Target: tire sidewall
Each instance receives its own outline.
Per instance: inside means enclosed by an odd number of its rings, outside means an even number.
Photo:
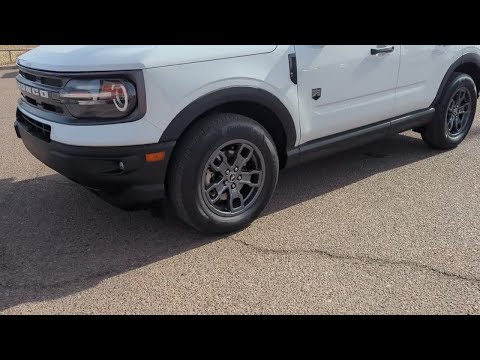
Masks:
[[[194,144],[192,148],[192,156],[189,161],[188,169],[181,180],[181,189],[184,195],[185,208],[192,225],[200,231],[207,229],[211,232],[230,232],[244,227],[254,220],[264,208],[272,196],[278,180],[278,158],[273,140],[262,126],[249,118],[238,115],[232,115],[238,120],[222,124],[212,131],[206,133],[201,142]],[[263,186],[254,204],[244,212],[238,215],[230,217],[223,217],[211,211],[205,203],[201,191],[201,183],[205,165],[214,151],[225,143],[237,139],[244,139],[254,144],[263,155],[265,168]]]
[[[475,116],[477,101],[477,94],[475,84],[473,80],[469,75],[463,74],[458,74],[451,81],[442,99],[439,109],[439,115],[437,120],[438,136],[447,144],[451,146],[456,146],[462,142],[468,133],[472,125]],[[472,102],[470,114],[465,129],[460,134],[453,136],[450,135],[448,131],[448,127],[446,118],[448,105],[452,97],[460,87],[465,87],[469,92]]]

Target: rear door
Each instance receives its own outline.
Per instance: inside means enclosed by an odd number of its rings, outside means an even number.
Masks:
[[[390,118],[393,112],[396,86],[400,60],[400,47],[396,45],[299,45],[295,46],[298,76],[298,91],[301,127],[301,144],[320,138],[368,125]]]
[[[401,45],[401,59],[395,106],[395,115],[403,115],[411,112],[428,108],[432,103],[436,95],[442,81],[450,66],[458,59],[462,56],[463,49],[463,45]]]

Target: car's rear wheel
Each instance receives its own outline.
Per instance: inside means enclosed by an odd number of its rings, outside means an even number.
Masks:
[[[464,139],[468,133],[472,125],[475,114],[477,102],[477,92],[475,84],[473,80],[469,75],[460,73],[454,73],[451,79],[445,88],[436,108],[435,115],[431,122],[427,125],[422,133],[423,140],[433,148],[442,149],[452,149],[459,145]]]
[[[275,145],[270,135],[260,124],[249,118],[236,114],[216,113],[200,120],[182,136],[173,155],[169,173],[168,188],[169,198],[177,214],[184,222],[205,233],[229,233],[240,229],[251,223],[267,205],[275,189],[278,177],[279,163]]]

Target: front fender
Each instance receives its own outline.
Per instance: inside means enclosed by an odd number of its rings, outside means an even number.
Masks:
[[[203,96],[191,103],[178,114],[171,122],[165,130],[160,140],[165,142],[175,140],[179,138],[187,128],[191,124],[199,117],[203,114],[221,105],[231,102],[239,102],[244,101],[256,103],[270,109],[277,117],[283,127],[286,136],[287,144],[286,142],[287,151],[294,147],[297,139],[294,121],[290,113],[283,103],[278,98],[267,91],[259,88],[249,87],[233,87],[216,91]]]

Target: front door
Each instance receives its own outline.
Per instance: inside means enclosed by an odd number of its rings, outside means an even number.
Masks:
[[[400,58],[400,47],[396,45],[295,45],[296,53],[299,103],[301,128],[301,144],[320,138],[372,124],[390,118],[393,111]]]

